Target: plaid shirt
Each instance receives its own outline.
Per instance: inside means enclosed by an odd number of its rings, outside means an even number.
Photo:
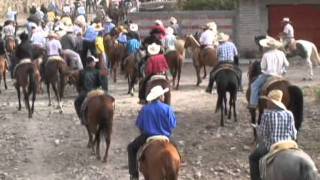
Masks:
[[[228,61],[233,61],[235,56],[239,55],[238,54],[238,52],[236,46],[235,47],[234,43],[227,41],[229,42],[225,42],[219,45],[218,48],[217,52],[218,54],[218,58],[219,62]]]
[[[293,116],[292,112],[285,110],[279,109],[281,110],[270,110],[263,113],[261,119],[261,124],[259,125],[257,130],[258,132],[259,137],[261,137],[265,145],[269,150],[271,145],[280,141],[289,140],[295,140],[297,136],[297,131],[295,127],[294,117]]]

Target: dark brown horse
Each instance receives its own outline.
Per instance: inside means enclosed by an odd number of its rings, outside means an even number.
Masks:
[[[67,65],[63,59],[58,57],[51,57],[45,62],[44,69],[45,67],[44,74],[44,80],[47,87],[47,91],[49,99],[49,106],[51,106],[50,86],[51,85],[55,94],[58,104],[58,108],[60,109],[60,113],[64,112],[63,111],[61,103],[61,99],[63,96],[64,89],[67,76],[68,76]]]
[[[85,125],[88,133],[89,139],[88,144],[88,148],[92,148],[93,153],[95,152],[97,159],[99,160],[101,159],[100,154],[100,140],[101,136],[104,136],[106,143],[106,149],[105,154],[103,158],[103,162],[107,162],[108,152],[110,145],[112,129],[114,112],[115,108],[115,99],[111,96],[106,94],[101,90],[94,90],[88,93],[87,98],[86,106],[84,110],[85,111],[84,115],[87,120],[87,125]],[[93,139],[93,134],[95,135],[94,140]],[[96,145],[96,148],[93,147]]]
[[[4,85],[5,89],[8,89],[6,79],[6,73],[8,70],[8,64],[6,58],[4,56],[0,56],[0,83],[1,85],[1,81],[3,77]],[[1,94],[1,89],[0,92]]]
[[[140,170],[144,176],[144,180],[177,180],[178,178],[178,174],[180,167],[181,163],[180,156],[175,146],[168,141],[158,140],[154,140],[154,141],[150,143],[144,151],[139,161],[140,163]]]
[[[169,88],[169,91],[164,94],[164,103],[168,104],[169,106],[171,103],[171,90],[169,81],[167,80],[165,76],[161,75],[155,75],[151,77],[147,84],[146,89],[146,95],[148,95],[152,88],[158,85],[162,86],[163,89],[168,88]]]
[[[197,78],[197,86],[199,86],[202,81],[200,77],[200,71],[203,66],[204,70],[204,74],[203,78],[205,78],[207,73],[206,72],[206,67],[204,66],[209,66],[213,67],[217,65],[218,63],[217,52],[215,48],[209,48],[201,49],[200,46],[199,42],[197,41],[193,35],[188,35],[186,38],[184,47],[187,49],[190,47],[192,52],[192,56],[193,64],[196,70]]]
[[[15,67],[14,72],[14,76],[16,80],[15,84],[14,85],[17,91],[19,103],[19,108],[17,109],[21,110],[21,103],[20,86],[22,89],[24,97],[25,105],[28,111],[28,117],[31,118],[34,111],[34,104],[36,97],[37,88],[36,75],[36,70],[34,65],[31,61],[30,59],[24,59]],[[30,109],[29,97],[32,92],[32,105]]]
[[[105,46],[107,50],[107,55],[112,67],[113,81],[116,82],[117,80],[117,69],[118,67],[124,59],[126,55],[126,48],[121,44],[116,41],[116,37],[112,37],[108,35],[104,37]]]
[[[303,94],[301,89],[297,86],[290,84],[290,82],[286,80],[281,80],[283,81],[276,81],[272,83],[262,92],[261,91],[261,95],[267,95],[271,90],[278,89],[282,91],[283,92],[283,96],[282,100],[283,104],[287,107],[288,110],[292,111],[293,115],[294,115],[295,125],[296,129],[299,130],[301,126],[303,119]],[[251,63],[248,71],[249,85],[248,89],[246,93],[246,97],[249,103],[250,95],[250,89],[251,84],[261,73],[260,62],[258,61],[254,61],[256,62]],[[258,125],[260,122],[261,116],[265,107],[266,107],[266,102],[262,99],[259,100],[258,111],[259,111],[258,118]],[[251,122],[252,124],[256,124],[256,111],[254,110],[250,110],[251,118]],[[254,129],[254,135],[256,139],[256,132]]]
[[[124,68],[125,76],[127,77],[128,83],[128,95],[129,93],[132,97],[134,95],[133,90],[134,90],[134,86],[137,82],[137,81],[140,76],[139,77],[138,60],[139,62],[138,57],[137,58],[136,56],[132,54],[125,58],[124,62]]]

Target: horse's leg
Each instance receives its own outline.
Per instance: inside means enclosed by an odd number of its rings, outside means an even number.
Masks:
[[[227,92],[225,92],[224,95],[223,99],[224,105],[224,111],[225,115],[228,115],[228,111],[227,102]]]
[[[195,66],[196,73],[197,77],[197,84],[195,85],[199,86],[202,81],[201,77],[200,76],[200,68],[202,67],[199,66]]]
[[[204,72],[203,79],[205,79],[207,75],[206,68],[206,67],[207,66],[203,65]]]
[[[177,83],[176,89],[178,90],[179,88],[181,74],[182,66],[182,60],[183,59],[179,60],[178,64],[179,62],[179,65],[177,69],[178,72],[177,73],[178,78]]]
[[[255,125],[256,125],[256,109],[250,109],[249,111],[251,115],[251,123]],[[255,126],[253,129],[254,139],[253,143],[254,141],[255,143],[257,136],[257,134]]]
[[[309,72],[307,80],[312,80],[313,78],[313,65],[311,61],[309,54],[306,60],[307,65]]]
[[[127,80],[128,84],[128,94],[131,94],[131,87],[132,89],[131,84],[131,78],[130,77],[132,76],[128,74]]]
[[[20,111],[21,109],[21,98],[20,87],[17,85],[15,85],[17,92],[17,93],[19,104],[18,110]]]
[[[5,89],[8,89],[6,79],[6,71],[4,71],[3,74],[4,85]]]
[[[236,123],[237,119],[236,107],[237,93],[237,88],[233,94],[232,99],[233,110],[234,120]]]
[[[231,91],[230,93],[229,102],[229,106],[228,119],[231,119],[231,113],[233,105],[233,98],[231,94]]]
[[[224,110],[226,107],[224,105],[224,96],[222,97],[219,95],[222,99],[220,100],[221,108],[221,116],[220,123],[221,127],[224,127]],[[223,92],[222,94],[224,94]]]
[[[86,129],[88,134],[89,140],[87,146],[87,148],[91,148],[93,145],[92,138],[92,134],[90,133],[88,125],[86,125]]]
[[[1,80],[2,80],[2,77],[1,76],[2,76],[2,72],[0,72],[0,85],[1,85]],[[0,89],[0,94],[2,93],[1,89]],[[1,87],[0,88],[1,88]]]
[[[23,93],[24,97],[25,105],[28,111],[28,117],[31,118],[32,116],[31,110],[29,102],[29,97],[28,93],[25,86],[24,88],[23,86]]]
[[[101,159],[100,152],[100,131],[98,130],[95,135],[96,150],[96,156],[97,160],[100,160]]]
[[[111,137],[109,136],[105,137],[106,139],[106,149],[105,154],[103,160],[103,162],[107,162],[109,148],[110,146]]]
[[[62,108],[60,96],[55,83],[51,83],[52,87],[56,97],[57,103],[58,101],[58,106],[57,107],[60,111],[60,113],[63,113],[63,109]]]
[[[51,106],[52,105],[50,91],[50,83],[46,83],[48,96],[49,101],[48,106]]]

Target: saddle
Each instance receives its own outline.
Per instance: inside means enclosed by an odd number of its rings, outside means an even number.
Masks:
[[[298,146],[298,145],[295,141],[291,140],[286,140],[288,141],[281,141],[272,145],[268,154],[267,154],[260,160],[259,164],[260,174],[262,179],[264,179],[266,176],[268,166],[270,165],[279,153],[288,150],[295,150],[302,151]]]
[[[288,80],[282,77],[276,76],[269,76],[267,80],[262,87],[261,94],[266,94],[267,92],[267,88],[268,90],[269,86],[277,82],[284,82],[288,81]]]
[[[223,70],[230,70],[232,71],[238,76],[239,73],[238,72],[235,68],[234,66],[236,65],[229,63],[225,63],[223,64],[219,64],[215,70],[212,74],[212,77],[215,77],[217,73]],[[238,78],[240,78],[239,76]]]
[[[20,61],[15,67],[13,73],[15,78],[16,71],[20,66],[24,64],[28,64],[32,63],[31,59],[27,58],[21,60]]]
[[[99,96],[105,95],[105,92],[103,90],[99,89],[95,90],[91,90],[88,94],[87,92],[87,95],[81,106],[80,110],[81,114],[80,113],[81,118],[81,122],[84,124],[88,123],[87,122],[87,117],[85,116],[88,102],[94,97]]]
[[[169,142],[169,138],[165,136],[161,135],[155,135],[157,136],[152,136],[148,138],[147,139],[145,144],[140,148],[139,149],[137,155],[137,160],[138,162],[143,159],[143,154],[144,152],[151,143],[157,141],[162,141]]]

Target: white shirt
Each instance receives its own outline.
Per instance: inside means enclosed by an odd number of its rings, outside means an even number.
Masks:
[[[60,54],[60,52],[59,52],[62,48],[60,41],[59,41],[55,39],[51,39],[53,40],[49,40],[46,45],[47,51],[47,55],[50,56],[59,56]]]
[[[11,25],[7,25],[3,27],[3,31],[5,36],[13,36],[15,31],[15,27],[14,26],[10,24]]]
[[[289,24],[286,24],[283,30],[284,33],[286,33],[288,38],[294,38],[294,30],[292,25],[288,23]]]
[[[214,32],[208,29],[209,30],[204,31],[201,35],[199,41],[201,45],[212,46],[214,42],[215,38],[215,36],[216,36]]]
[[[285,55],[282,51],[275,49],[274,50],[270,50],[264,53],[264,54],[261,61],[261,69],[264,74],[276,76],[282,76],[283,72],[284,72],[284,68],[289,66],[289,63]]]

